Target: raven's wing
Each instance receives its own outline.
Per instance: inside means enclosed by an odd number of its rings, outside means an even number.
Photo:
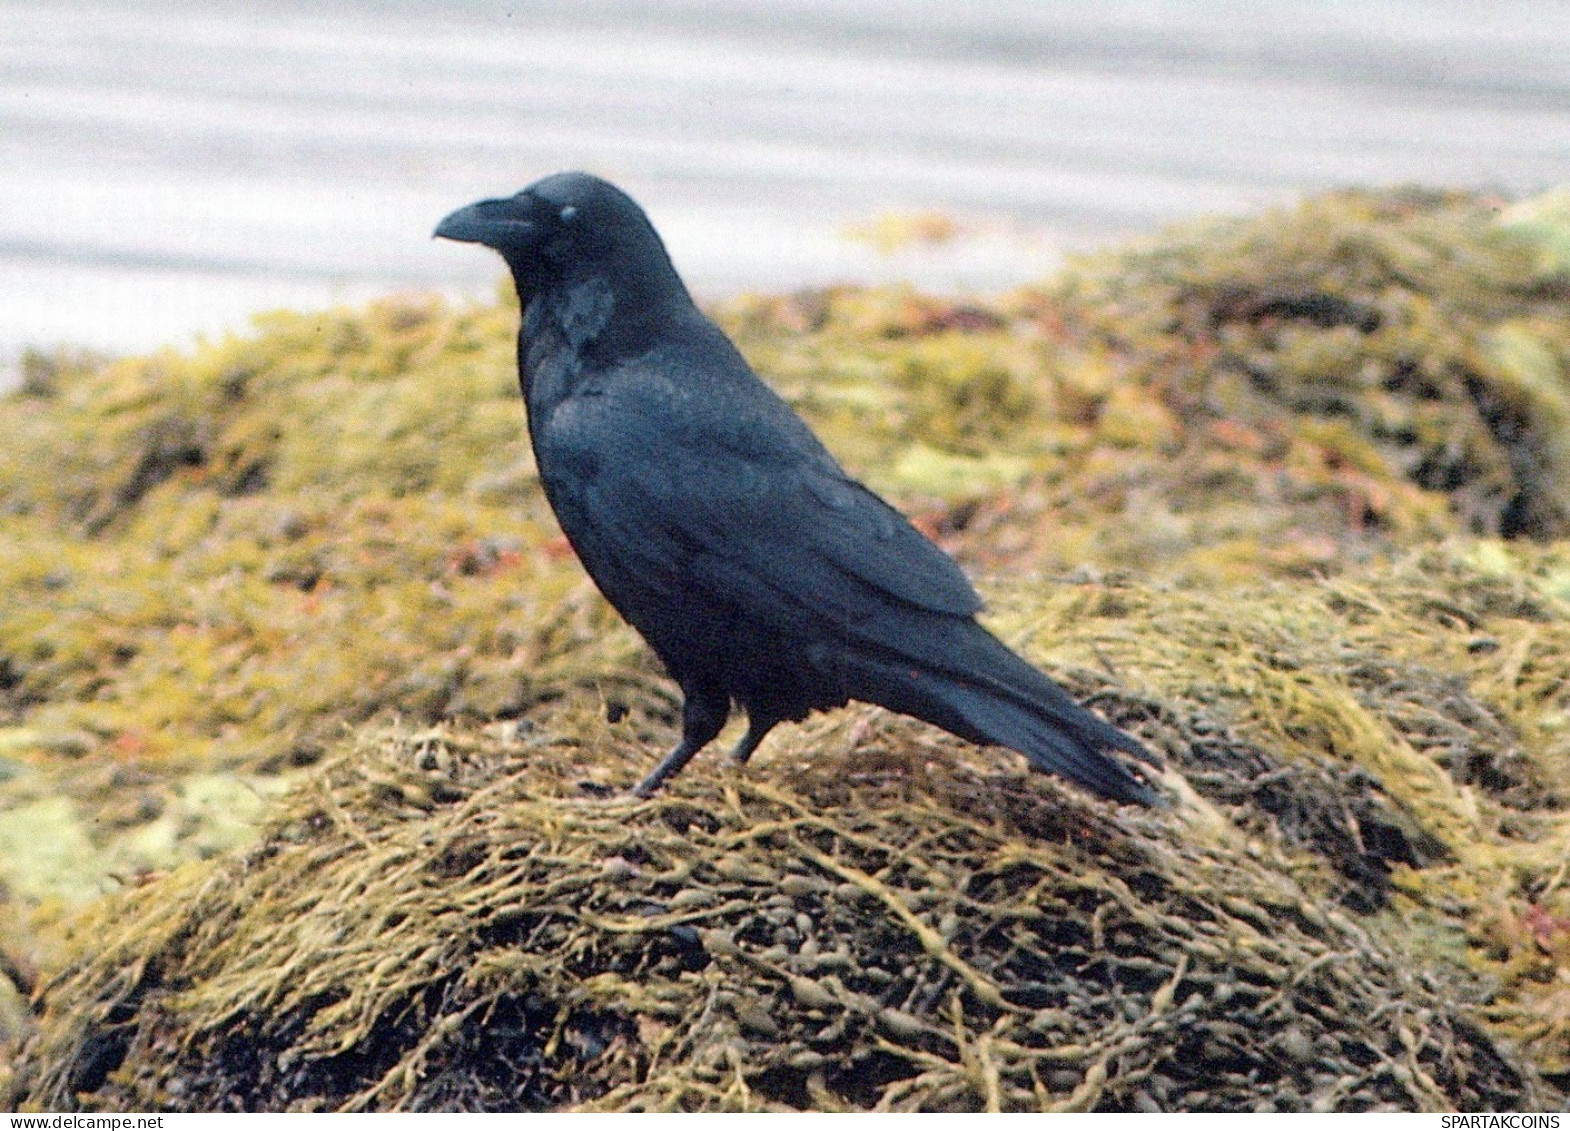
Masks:
[[[983,603],[956,564],[886,502],[836,468],[805,461],[775,465],[732,452],[694,454],[683,448],[668,467],[673,474],[644,480],[641,496],[651,515],[661,516],[677,538],[734,569],[741,569],[781,593],[852,623],[878,615],[892,602],[966,618],[979,611]]]
[[[689,589],[709,583],[731,590],[744,579],[757,587],[750,598],[769,606],[782,598],[850,623],[877,617],[894,603],[969,618],[983,603],[956,564],[894,509],[843,472],[794,413],[748,373],[749,383],[698,389],[699,402],[672,377],[656,374],[627,373],[558,406],[536,434],[542,475],[564,528],[598,579],[627,578],[626,585],[667,584]],[[716,591],[714,597],[733,600],[741,594]]]

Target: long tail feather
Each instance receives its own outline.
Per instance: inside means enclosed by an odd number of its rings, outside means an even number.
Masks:
[[[970,741],[1000,745],[1016,750],[1036,764],[1117,801],[1159,805],[1161,798],[1107,750],[1121,750],[1153,764],[1160,763],[1142,744],[1074,701],[1071,696],[973,622],[952,623],[957,628],[937,648],[920,647],[920,656],[863,652],[851,660],[851,697],[877,703],[936,725]]]

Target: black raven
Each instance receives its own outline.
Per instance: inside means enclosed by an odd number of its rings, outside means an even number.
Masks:
[[[523,312],[517,363],[542,486],[564,532],[602,593],[651,645],[684,693],[682,739],[634,791],[647,797],[720,732],[734,702],[746,710],[750,725],[732,755],[743,763],[775,724],[860,699],[921,719],[972,742],[1008,746],[1036,763],[1118,801],[1152,802],[1157,796],[1108,750],[1157,762],[1142,745],[1080,705],[974,621],[982,602],[954,562],[884,501],[847,475],[795,412],[757,377],[726,336],[696,308],[645,212],[618,188],[589,174],[564,173],[544,178],[511,197],[480,201],[447,215],[434,235],[497,249],[513,274]]]

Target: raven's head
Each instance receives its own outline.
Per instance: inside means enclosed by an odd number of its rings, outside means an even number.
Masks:
[[[546,177],[510,197],[479,201],[449,214],[435,229],[436,237],[481,244],[497,250],[506,261],[516,281],[522,301],[551,286],[573,285],[597,274],[624,286],[630,280],[681,286],[657,233],[640,207],[616,186],[585,173],[568,172]]]

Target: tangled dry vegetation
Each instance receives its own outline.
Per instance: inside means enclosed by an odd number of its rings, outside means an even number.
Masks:
[[[65,1023],[46,1029],[23,1087],[43,1107],[321,1108],[904,1109],[1337,1110],[1543,1107],[1547,1098],[1528,1070],[1468,1016],[1451,983],[1429,975],[1338,908],[1321,885],[1295,883],[1283,859],[1159,814],[1109,816],[1030,775],[972,763],[961,749],[929,749],[903,726],[847,740],[844,726],[818,732],[812,761],[775,757],[768,776],[709,776],[649,804],[627,804],[580,785],[582,735],[535,731],[529,746],[449,732],[402,733],[367,742],[294,798],[258,849],[165,879],[155,894],[120,901],[91,927],[101,941],[50,990]]]
[[[1117,811],[916,724],[860,708],[783,730],[742,775],[702,760],[653,802],[618,799],[673,733],[676,701],[637,640],[598,600],[551,523],[524,448],[510,357],[513,311],[393,299],[361,312],[269,316],[254,337],[117,365],[38,356],[0,416],[17,454],[0,472],[0,844],[37,842],[44,813],[69,824],[80,874],[48,882],[10,862],[0,958],[0,1094],[31,1107],[283,1108],[1517,1109],[1558,1105],[1570,1080],[1570,552],[1565,551],[1570,282],[1545,230],[1479,196],[1407,192],[1339,194],[1257,219],[1209,223],[1079,262],[1048,284],[983,306],[895,291],[839,291],[734,301],[719,316],[852,469],[895,498],[982,578],[999,632],[1170,758],[1179,802],[1168,812]],[[192,786],[198,776],[222,810],[244,791],[264,825],[215,831]]]

